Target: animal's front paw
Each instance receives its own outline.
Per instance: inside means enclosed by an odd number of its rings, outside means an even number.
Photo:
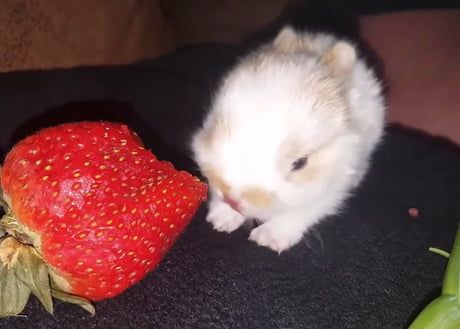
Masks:
[[[216,231],[230,233],[237,229],[244,223],[245,219],[242,215],[230,207],[229,205],[222,201],[216,201],[212,203],[211,202],[209,212],[206,219],[213,227]]]
[[[266,247],[278,253],[279,254],[284,251],[290,248],[299,242],[303,236],[303,232],[296,227],[291,227],[288,225],[276,222],[268,222],[256,228],[251,231],[249,238],[249,240],[256,242],[260,246]]]

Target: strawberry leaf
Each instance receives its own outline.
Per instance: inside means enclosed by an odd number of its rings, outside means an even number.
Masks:
[[[11,236],[17,239],[17,240],[26,244],[32,244],[31,240],[24,231],[23,228],[14,216],[13,217],[10,213],[6,213],[0,220],[0,229],[5,231]]]
[[[14,271],[9,268],[8,269],[8,265],[3,265],[0,261],[0,317],[5,317],[18,315],[22,312],[26,305],[30,295],[30,289],[19,280],[16,277]]]
[[[81,307],[85,310],[90,313],[92,318],[95,314],[95,309],[93,305],[87,300],[81,297],[76,296],[56,289],[52,289],[52,296],[55,298],[64,302],[75,304]]]
[[[47,267],[33,247],[23,245],[18,253],[17,260],[13,266],[14,272],[17,278],[31,290],[32,294],[36,296],[50,314],[53,314],[53,303],[52,299],[49,275]]]

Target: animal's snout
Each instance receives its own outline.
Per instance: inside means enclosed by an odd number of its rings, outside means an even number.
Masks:
[[[241,195],[242,200],[252,205],[253,206],[261,208],[266,208],[271,206],[273,202],[273,197],[271,193],[263,189],[255,187],[244,189]]]

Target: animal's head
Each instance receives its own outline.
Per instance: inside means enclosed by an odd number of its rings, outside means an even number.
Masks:
[[[333,184],[338,175],[347,175],[350,168],[345,163],[356,153],[355,138],[349,131],[348,106],[345,96],[347,77],[355,62],[355,51],[349,44],[342,42],[331,44],[329,48],[317,54],[313,44],[311,52],[305,49],[310,43],[288,28],[282,31],[272,44],[260,53],[252,54],[227,75],[215,95],[210,112],[202,127],[193,138],[192,147],[196,161],[209,181],[210,187],[236,208],[249,216],[261,216],[285,205],[293,205],[317,196]]]

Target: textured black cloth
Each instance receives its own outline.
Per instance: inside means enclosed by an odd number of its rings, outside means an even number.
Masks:
[[[341,328],[404,328],[423,305],[438,294],[446,260],[427,251],[432,246],[450,249],[460,214],[460,153],[455,147],[443,141],[395,127],[388,129],[385,139],[376,153],[371,171],[342,214],[324,221],[312,230],[298,246],[280,255],[247,241],[249,231],[246,227],[230,235],[214,232],[204,220],[205,205],[161,264],[141,282],[116,298],[98,303],[96,317],[92,318],[76,306],[57,304],[55,318],[47,314],[33,297],[24,313],[26,317],[0,319],[0,328],[18,329],[41,328],[91,329],[166,328],[259,328],[263,329],[300,328],[322,329]],[[138,131],[148,147],[161,158],[172,161],[179,168],[196,172],[195,164],[188,157],[187,144],[191,132],[200,122],[212,89],[220,75],[235,60],[236,50],[230,47],[210,46],[187,49],[157,60],[123,67],[91,68],[45,72],[15,73],[0,75],[0,144],[5,152],[14,142],[38,128],[64,121],[86,119],[105,119],[125,121]],[[419,208],[419,218],[413,218],[407,214],[410,207]],[[79,105],[72,104],[62,107],[70,102],[87,102]]]

